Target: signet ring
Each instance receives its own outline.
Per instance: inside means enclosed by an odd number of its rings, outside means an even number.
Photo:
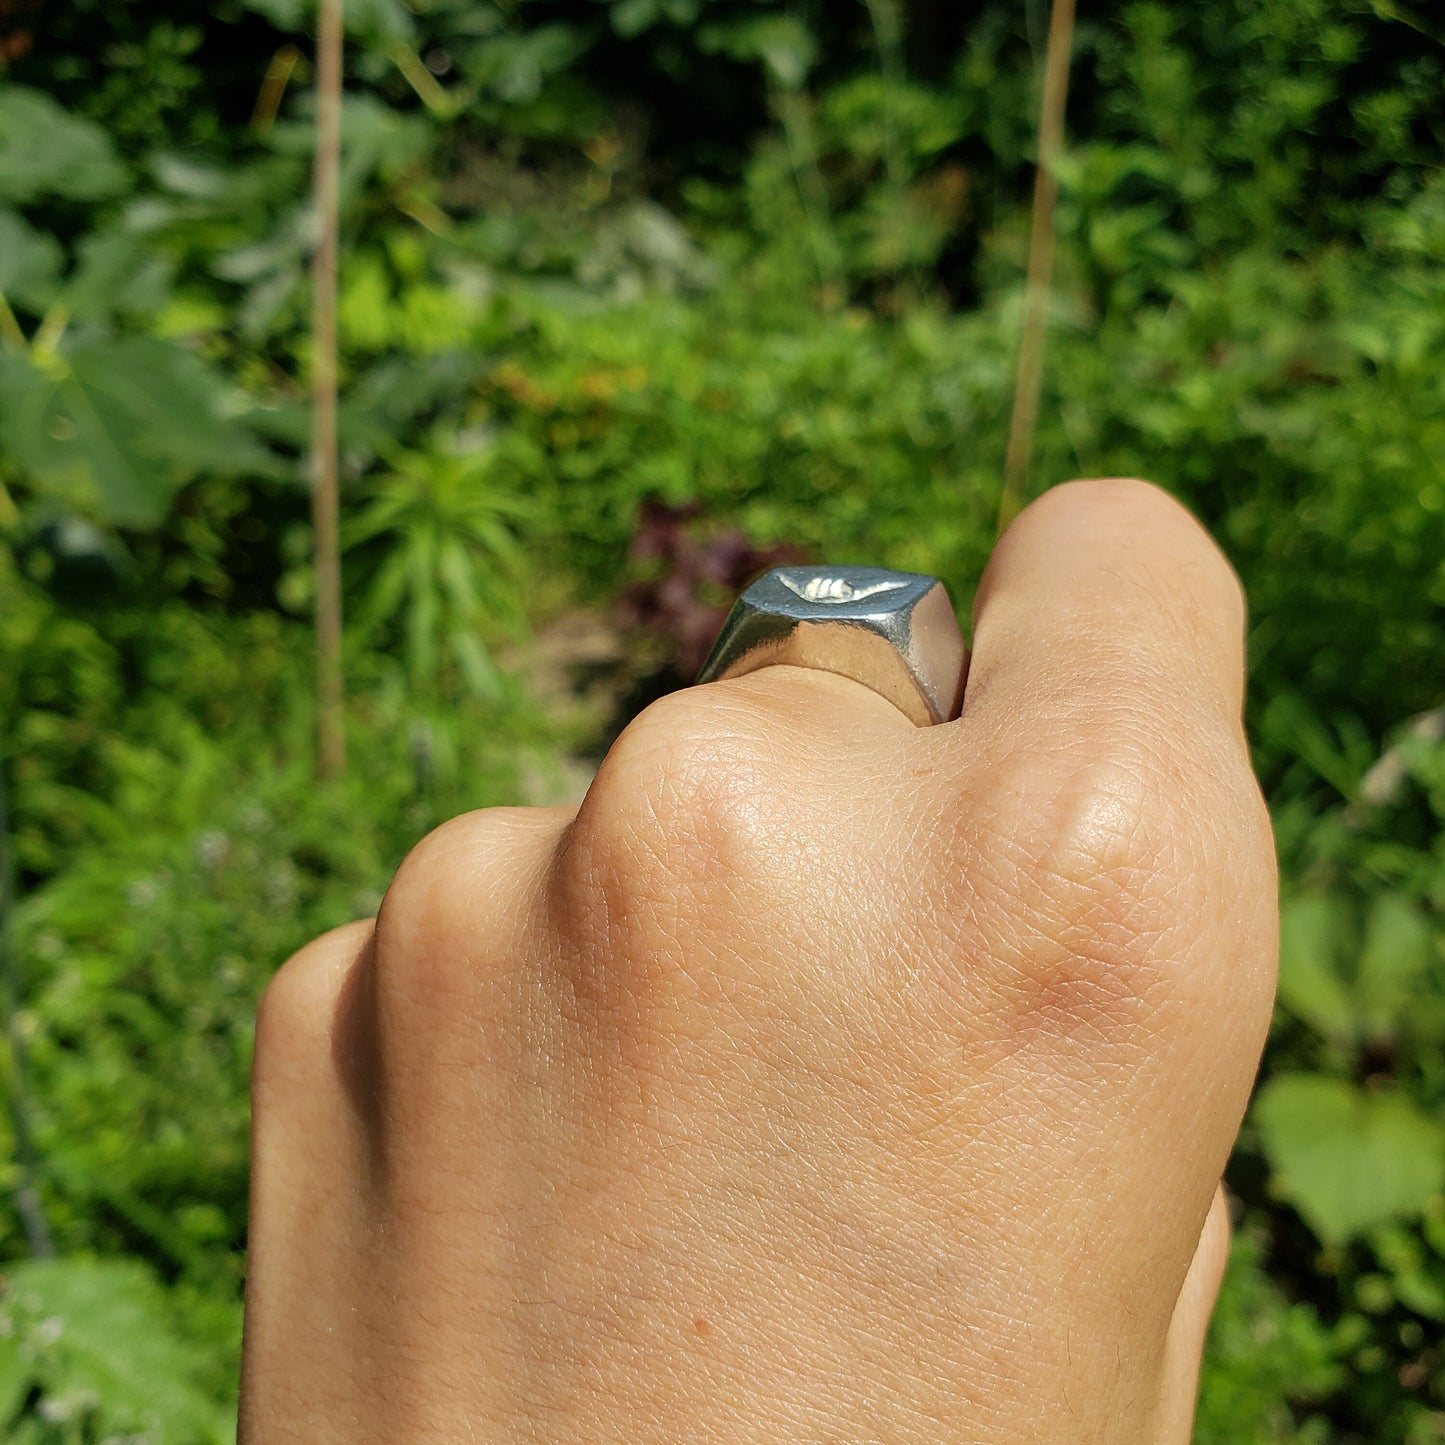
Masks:
[[[958,717],[969,655],[944,584],[932,576],[861,566],[783,566],[758,576],[738,597],[697,677],[699,684],[740,676],[769,665],[784,664],[823,670],[847,677],[883,696],[919,727]]]

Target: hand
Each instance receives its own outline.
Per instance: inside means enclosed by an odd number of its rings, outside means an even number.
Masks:
[[[282,1442],[1046,1442],[1183,1445],[1229,1228],[1216,1187],[1243,1113],[1271,1007],[1276,940],[1273,843],[1241,729],[1243,603],[1233,572],[1192,518],[1153,487],[1109,480],[1055,488],[1021,516],[999,543],[975,598],[974,658],[960,721],[918,730],[873,692],[833,675],[782,666],[676,694],[647,709],[617,741],[580,810],[494,809],[454,819],[404,862],[375,921],[327,934],[282,968],[261,1006],[254,1073],[255,1148],[242,1417],[246,1445]]]

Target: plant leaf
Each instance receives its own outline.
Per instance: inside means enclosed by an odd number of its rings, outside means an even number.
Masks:
[[[1433,942],[1429,920],[1416,902],[1396,893],[1383,893],[1374,900],[1367,918],[1364,943],[1359,961],[1356,985],[1360,1022],[1367,1036],[1374,1039],[1390,1037],[1430,963]]]
[[[801,88],[817,59],[817,39],[800,18],[789,15],[767,15],[705,28],[698,39],[702,48],[719,51],[738,61],[761,61],[772,79],[785,91],[795,91]]]
[[[85,236],[78,245],[76,266],[62,288],[59,300],[74,318],[106,318],[118,314],[142,316],[152,315],[163,308],[170,297],[171,265],[149,239],[117,230],[106,230]]]
[[[1275,1076],[1255,1100],[1254,1117],[1264,1150],[1281,1190],[1324,1244],[1340,1244],[1387,1219],[1418,1214],[1445,1186],[1445,1129],[1397,1091],[1366,1092],[1344,1080],[1301,1074]]]
[[[270,459],[238,423],[220,414],[225,389],[203,362],[179,347],[153,338],[132,337],[79,344],[65,353],[60,371],[43,370],[24,358],[0,357],[0,445],[33,484],[89,507],[116,524],[147,528],[160,522],[174,488],[202,471],[270,470]]]
[[[47,307],[54,294],[62,262],[62,250],[54,238],[33,228],[15,211],[0,209],[0,294],[37,314]]]
[[[458,630],[452,636],[452,648],[458,667],[467,687],[476,698],[485,701],[492,701],[500,695],[500,674],[486,647],[475,633]]]
[[[157,1281],[143,1265],[132,1259],[68,1259],[32,1259],[7,1268],[7,1281],[18,1310],[33,1320],[47,1320],[54,1342],[41,1362],[47,1391],[80,1389],[94,1393],[103,1429],[147,1429],[161,1442],[223,1441],[229,1413],[192,1383],[207,1367],[206,1353],[180,1337],[173,1326]]]
[[[409,37],[413,28],[412,19],[399,0],[356,0],[346,6],[345,25],[348,34],[367,40],[376,41]],[[279,30],[297,32],[313,26],[317,6],[314,0],[242,0],[243,7],[264,17]]]
[[[3,1316],[8,1328],[0,1334],[0,1432],[10,1426],[35,1377],[34,1363],[26,1355],[20,1333],[14,1326],[13,1318],[8,1313]]]
[[[1293,1013],[1329,1040],[1351,1042],[1356,1032],[1356,1004],[1339,971],[1337,962],[1348,921],[1348,908],[1343,898],[1322,890],[1296,895],[1281,908],[1278,999]]]
[[[125,189],[129,178],[105,132],[93,122],[68,113],[50,97],[37,90],[6,84],[0,91],[0,199],[24,204],[47,195],[73,200],[92,201],[113,197]]]

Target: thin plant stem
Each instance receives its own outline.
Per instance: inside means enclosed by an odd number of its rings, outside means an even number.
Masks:
[[[299,48],[287,43],[276,51],[268,65],[253,111],[250,124],[254,132],[261,137],[270,134],[287,87],[302,57]]]
[[[52,1258],[54,1248],[39,1188],[39,1162],[35,1145],[28,1085],[25,1042],[20,1013],[21,993],[12,924],[15,890],[6,800],[4,758],[0,755],[0,988],[3,992],[7,1039],[10,1053],[10,1110],[17,1165],[17,1180],[14,1193],[16,1209],[32,1256]]]
[[[25,355],[29,349],[29,343],[6,297],[0,291],[0,345],[18,355]]]
[[[387,54],[400,73],[433,116],[446,120],[453,118],[457,112],[457,101],[437,80],[417,53],[403,42],[397,40],[388,47]]]
[[[318,773],[323,778],[338,778],[345,768],[341,647],[342,631],[339,545],[339,496],[337,438],[337,349],[336,316],[339,240],[339,196],[343,26],[342,0],[319,0],[317,48],[317,139],[314,180],[314,199],[318,236],[312,265],[314,377],[311,443],[318,687]]]
[[[808,116],[806,98],[795,89],[785,89],[780,86],[774,92],[774,109],[780,120],[797,191],[807,222],[810,242],[821,286],[842,286],[842,259],[830,216],[826,186],[818,165],[816,142]]]
[[[896,0],[865,0],[870,17],[883,85],[882,100],[882,117],[884,133],[885,168],[888,181],[895,191],[901,191],[904,185],[902,156],[899,150],[895,111],[896,97],[904,79],[901,61],[901,23]]]
[[[902,21],[897,0],[864,0],[870,17],[879,64],[879,74],[882,87],[882,119],[884,134],[884,162],[890,209],[896,219],[903,213],[907,183],[904,161],[899,141],[896,107],[904,82]],[[915,290],[921,289],[917,258],[909,255],[905,264],[909,279]]]
[[[1054,214],[1057,197],[1056,161],[1062,145],[1076,0],[1054,0],[1047,43],[1039,127],[1038,162],[1033,200],[1023,325],[1013,406],[998,517],[998,531],[1002,531],[1021,508],[1031,461],[1041,390],[1048,305],[1054,253]]]

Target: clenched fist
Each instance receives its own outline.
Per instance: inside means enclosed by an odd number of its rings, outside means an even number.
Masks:
[[[458,818],[423,841],[402,866],[376,919],[330,933],[285,964],[262,1003],[254,1069],[255,1148],[242,1414],[244,1444],[776,1442],[1183,1445],[1229,1229],[1216,1187],[1242,1116],[1269,1017],[1276,948],[1274,849],[1241,727],[1243,604],[1236,577],[1195,521],[1157,489],[1110,480],[1058,487],[1023,513],[999,543],[975,597],[974,654],[960,720],[918,729],[875,693],[836,675],[781,666],[664,698],[623,733],[579,810],[494,809]]]

